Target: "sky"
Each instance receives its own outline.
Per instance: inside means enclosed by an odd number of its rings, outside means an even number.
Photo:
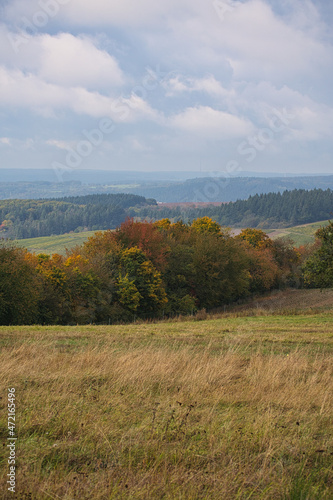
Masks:
[[[0,168],[51,168],[60,179],[62,173],[80,169],[159,171],[199,171],[237,175],[244,171],[307,174],[332,174],[333,90],[332,80],[333,64],[333,3],[326,0],[10,0],[0,0]]]

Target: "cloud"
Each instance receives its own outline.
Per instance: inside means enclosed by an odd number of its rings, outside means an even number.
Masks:
[[[1,43],[0,54],[2,62],[9,67],[31,72],[37,75],[46,82],[69,86],[80,86],[91,90],[98,89],[108,90],[122,86],[126,83],[126,79],[116,59],[105,51],[100,49],[96,40],[88,36],[75,36],[69,33],[63,33],[53,36],[46,34],[39,34],[28,38],[10,31],[5,26],[0,26],[0,39]]]
[[[331,23],[333,19],[333,8],[327,0],[242,0],[174,0],[158,2],[154,0],[28,0],[10,0],[3,3],[0,30],[0,107],[8,125],[2,134],[11,137],[11,148],[0,140],[3,156],[20,145],[14,134],[31,135],[31,113],[33,117],[34,144],[46,148],[50,155],[61,149],[68,149],[84,127],[95,127],[100,118],[108,117],[120,124],[109,146],[121,145],[123,158],[129,159],[127,168],[137,168],[136,158],[145,151],[154,165],[181,163],[192,155],[192,162],[200,155],[209,157],[213,164],[234,151],[233,139],[245,140],[270,124],[275,112],[293,117],[280,133],[276,133],[268,151],[287,157],[289,151],[297,164],[295,152],[313,149],[331,151],[330,134],[333,124],[332,112],[333,104],[330,85],[333,60]],[[156,67],[157,71],[147,70],[147,66]],[[53,4],[55,11],[48,10]]]
[[[330,53],[321,41],[310,36],[293,25],[288,24],[276,16],[270,7],[261,0],[252,0],[243,4],[230,14],[224,28],[222,38],[228,60],[233,69],[235,78],[242,79],[266,80],[271,79],[278,81],[288,78],[300,77],[301,75],[313,73],[320,66],[327,64],[331,58]]]
[[[225,140],[233,138],[241,137],[250,133],[254,129],[249,121],[222,111],[219,111],[207,106],[188,107],[185,111],[184,111],[170,118],[169,125],[178,129],[204,138]]]
[[[74,146],[75,148],[75,142],[73,141],[69,141],[54,139],[50,139],[44,142],[50,146],[55,147],[58,149],[68,151],[66,150],[71,150]]]
[[[60,84],[66,86],[81,86],[88,89],[92,89],[114,87],[118,87],[124,84],[124,76],[116,60],[106,52],[98,49],[88,37],[76,37],[68,33],[63,33],[56,36],[44,35],[40,37],[40,65],[38,70],[39,76],[48,82]]]
[[[177,5],[177,0],[170,0],[167,2],[157,2],[154,0],[140,0],[139,4],[134,0],[94,0],[94,3],[89,0],[53,0],[57,5],[54,9],[58,16],[74,24],[89,26],[103,26],[107,25],[129,27],[147,26],[153,24],[159,19],[171,12],[174,12]],[[33,21],[38,12],[45,12],[44,6],[48,3],[47,0],[31,0],[28,2],[25,0],[14,0],[5,7],[4,14],[7,20],[14,21],[25,17]],[[51,14],[50,22],[54,16]]]
[[[185,78],[180,75],[171,77],[168,81],[163,82],[163,85],[166,90],[168,96],[173,96],[178,94],[183,93],[203,92],[211,96],[218,97],[228,97],[234,93],[234,91],[224,88],[221,84],[213,75],[209,75],[203,78],[199,78],[189,77]]]
[[[97,118],[102,117],[109,117],[118,122],[133,122],[139,119],[153,119],[157,117],[157,113],[140,97],[132,95],[128,98],[117,98],[105,96],[97,92],[92,92],[80,87],[67,88],[52,83],[48,83],[37,76],[32,74],[26,74],[17,70],[9,70],[0,66],[0,106],[5,107],[29,109],[38,114],[45,116],[55,116],[59,110],[70,110],[78,114],[83,114]]]
[[[0,144],[8,146],[12,145],[11,144],[11,140],[7,137],[1,137],[0,140]]]

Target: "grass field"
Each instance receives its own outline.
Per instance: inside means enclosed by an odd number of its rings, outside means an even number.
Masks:
[[[26,239],[14,240],[14,243],[18,246],[26,248],[31,252],[51,254],[56,253],[65,254],[67,248],[69,249],[77,245],[81,245],[89,237],[95,234],[95,231],[87,231],[83,232],[77,233],[72,233],[61,235],[46,237],[32,238]]]
[[[308,311],[301,314],[284,316],[257,309],[258,316],[243,316],[233,313],[203,321],[196,320],[117,326],[41,327],[0,327],[1,394],[0,431],[4,445],[1,449],[1,498],[14,498],[6,493],[7,457],[7,387],[16,389],[17,463],[17,498],[24,499],[237,499],[267,499],[320,500],[333,498],[333,384],[332,380],[333,328],[333,310],[317,314]]]
[[[45,237],[15,240],[15,244],[26,248],[31,252],[52,254],[53,253],[65,254],[66,248],[70,249],[75,246],[83,243],[88,237],[93,235],[96,231],[85,231],[87,232],[65,234],[65,235]],[[273,230],[275,229],[265,230],[273,239],[283,236],[284,237],[290,237],[294,242],[296,246],[314,242],[314,234],[317,229],[327,224],[327,221],[311,224],[283,229]]]
[[[270,233],[269,234],[272,239],[275,239],[279,237],[287,237],[293,240],[295,246],[305,245],[309,243],[313,243],[315,240],[315,233],[318,229],[327,225],[328,221],[319,222],[303,225],[293,227],[289,228],[274,230],[268,230],[264,232]]]

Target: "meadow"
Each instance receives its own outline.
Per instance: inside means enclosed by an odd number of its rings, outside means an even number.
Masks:
[[[315,239],[315,232],[322,227],[327,226],[329,222],[327,220],[318,222],[301,225],[282,229],[270,230],[265,230],[266,233],[269,233],[269,236],[273,239],[277,238],[282,237],[290,238],[293,242],[295,246],[299,246],[314,243]]]
[[[119,499],[123,498],[144,499],[333,499],[333,493],[333,384],[332,380],[333,328],[333,309],[318,313],[309,310],[283,314],[258,308],[246,311],[222,313],[201,320],[205,315],[174,321],[105,326],[0,327],[1,393],[0,432],[4,444],[7,438],[7,391],[10,386],[16,390],[17,460],[17,499]],[[7,453],[5,445],[1,449],[1,498],[13,498],[6,489]]]
[[[66,250],[82,244],[90,237],[94,235],[96,231],[85,231],[77,233],[69,233],[61,235],[14,240],[15,245],[25,248],[30,252],[50,254],[57,253],[64,255],[66,254]]]

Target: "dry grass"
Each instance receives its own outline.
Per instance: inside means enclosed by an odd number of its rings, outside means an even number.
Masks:
[[[332,456],[333,452],[332,423],[333,389],[332,376],[333,315],[323,314],[314,316],[229,318],[208,321],[102,327],[0,327],[1,385],[2,389],[0,430],[4,443],[8,434],[5,410],[7,387],[15,387],[17,394],[18,455],[17,499],[116,499],[120,498],[147,499],[333,499]],[[6,494],[7,450],[1,447],[1,498],[13,498]]]

